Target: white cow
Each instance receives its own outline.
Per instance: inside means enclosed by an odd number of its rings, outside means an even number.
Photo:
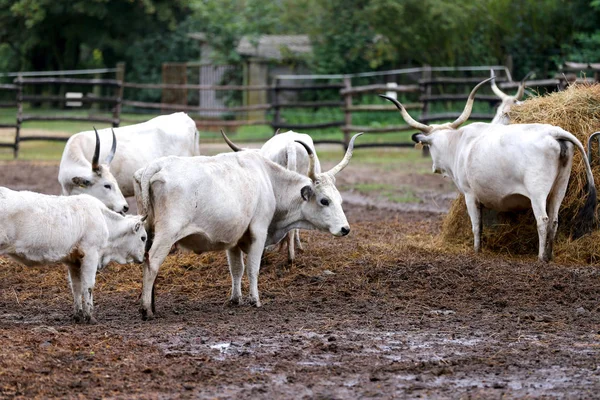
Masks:
[[[147,235],[140,216],[123,216],[108,209],[103,203],[89,195],[65,196],[53,196],[25,191],[14,191],[0,186],[0,218],[2,222],[0,229],[0,254],[6,254],[27,265],[35,265],[61,262],[67,265],[69,269],[70,284],[74,299],[74,319],[78,322],[96,323],[93,314],[93,292],[97,270],[112,261],[120,263],[143,262],[145,246]]]
[[[83,193],[91,195],[99,199],[111,209],[117,212],[127,213],[128,207],[125,197],[134,196],[133,173],[153,160],[167,155],[190,156],[199,155],[199,142],[195,122],[184,113],[180,112],[169,115],[160,116],[143,123],[117,128],[111,134],[111,129],[103,129],[97,132],[94,138],[94,131],[81,132],[72,136],[65,146],[60,165],[58,178],[64,196]],[[100,159],[105,159],[103,164],[98,163]],[[107,150],[112,141],[111,151]]]
[[[315,165],[314,167],[316,175],[321,172],[320,162],[317,156],[313,141],[310,135],[290,131],[280,134],[278,129],[276,134],[271,138],[258,150],[263,156],[288,169],[307,175],[310,161],[308,154],[304,148],[298,141],[308,145],[314,154]],[[293,263],[295,259],[295,245],[302,251],[302,245],[300,239],[299,229],[296,229],[289,232],[285,239],[287,244],[288,256],[288,263]],[[222,130],[221,132],[225,140],[232,150],[238,151],[243,150],[231,142]]]
[[[426,125],[413,120],[401,104],[394,99],[384,96],[396,105],[406,123],[422,132],[413,135],[413,141],[429,146],[435,172],[451,178],[459,190],[464,195],[473,230],[475,252],[480,251],[481,223],[481,208],[485,207],[499,211],[508,211],[532,207],[536,219],[539,239],[539,259],[545,262],[551,259],[553,242],[558,224],[558,212],[566,191],[572,163],[574,146],[582,153],[585,163],[588,185],[588,198],[578,217],[579,235],[590,229],[595,220],[596,192],[593,176],[583,146],[575,136],[559,127],[543,124],[520,124],[506,125],[475,123],[459,128],[469,117],[477,89],[493,77],[478,84],[472,91],[463,112],[455,122],[438,125]]]
[[[525,83],[526,79],[533,73],[530,72],[521,82],[518,88],[518,90],[515,96],[511,96],[506,94],[499,89],[495,82],[495,79],[492,79],[491,84],[492,92],[501,99],[501,103],[498,107],[495,115],[491,123],[496,124],[508,125],[510,121],[508,113],[513,105],[518,105],[522,104],[521,99],[524,95]],[[494,70],[491,70],[491,77],[495,78]]]
[[[247,254],[247,273],[250,284],[250,300],[255,306],[260,306],[257,282],[261,257],[264,247],[279,242],[292,229],[319,229],[337,236],[346,236],[350,229],[342,207],[342,198],[335,186],[335,175],[346,167],[352,155],[355,134],[342,161],[329,171],[318,174],[314,171],[315,157],[310,147],[305,146],[311,160],[307,176],[288,170],[253,151],[220,154],[212,157],[168,157],[157,160],[135,174],[137,203],[141,213],[147,216],[147,228],[150,236],[148,261],[144,266],[141,310],[143,319],[153,318],[154,309],[153,286],[160,266],[175,242],[197,253],[226,250],[232,279],[231,303],[242,303],[241,280],[244,269],[243,253]]]

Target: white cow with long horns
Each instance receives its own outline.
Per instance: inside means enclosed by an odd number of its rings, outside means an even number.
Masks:
[[[247,273],[250,285],[250,302],[259,307],[258,276],[261,256],[265,246],[277,243],[291,230],[300,228],[328,231],[335,236],[346,236],[351,230],[342,208],[342,198],[335,185],[335,176],[349,163],[357,134],[352,139],[343,160],[329,171],[317,174],[315,170],[314,154],[308,145],[303,145],[310,158],[308,176],[286,169],[254,151],[242,151],[209,157],[166,157],[155,161],[135,174],[137,203],[140,213],[147,216],[147,228],[150,236],[148,260],[143,269],[142,318],[148,319],[154,316],[154,284],[159,268],[175,242],[197,253],[226,250],[232,281],[231,303],[242,303],[241,280],[244,269],[243,253],[247,254]]]
[[[64,149],[59,169],[58,179],[64,196],[83,193],[91,195],[99,199],[111,209],[117,212],[126,213],[129,207],[124,197],[134,196],[133,173],[157,158],[171,155],[184,156],[196,156],[200,154],[199,147],[198,132],[194,121],[182,112],[157,117],[143,123],[113,129],[106,129],[82,132],[74,135],[69,139]],[[101,158],[105,161],[100,163]]]
[[[508,125],[510,121],[508,114],[512,106],[522,104],[521,100],[525,92],[525,82],[533,73],[531,72],[526,75],[520,83],[516,94],[513,96],[508,95],[500,90],[494,79],[491,80],[491,86],[493,93],[501,99],[501,104],[496,108],[496,113],[491,123],[496,124]],[[496,78],[493,68],[491,71],[491,77]]]
[[[299,142],[309,146],[314,154],[314,170],[317,175],[321,172],[321,166],[314,145],[313,141],[310,135],[291,131],[279,133],[279,128],[273,137],[263,144],[260,149],[243,149],[231,142],[221,129],[222,136],[231,149],[235,151],[246,150],[252,150],[260,152],[263,156],[288,169],[302,174],[307,176],[310,163],[310,159],[307,152]],[[296,229],[289,232],[281,244],[287,244],[288,260],[289,265],[293,263],[295,259],[295,248],[303,250],[300,238],[299,230]]]
[[[585,163],[587,179],[587,199],[578,216],[576,235],[580,235],[591,229],[595,223],[596,193],[593,175],[582,144],[575,136],[559,127],[545,124],[520,124],[504,125],[481,123],[474,123],[460,128],[470,115],[477,89],[494,78],[489,78],[476,86],[470,94],[464,110],[456,121],[439,125],[428,125],[416,122],[396,99],[381,95],[396,105],[407,124],[421,132],[413,135],[413,141],[429,146],[435,172],[451,178],[460,192],[464,194],[474,236],[474,248],[477,253],[481,246],[481,207],[502,211],[532,208],[536,219],[539,241],[538,259],[545,262],[551,259],[553,242],[558,226],[558,212],[567,188],[573,159],[574,146],[581,152]]]

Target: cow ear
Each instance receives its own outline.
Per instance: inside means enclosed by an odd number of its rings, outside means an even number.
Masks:
[[[91,186],[91,182],[89,179],[81,177],[73,177],[72,180],[73,184],[80,187],[87,187]]]
[[[416,143],[421,143],[424,145],[429,145],[431,141],[431,139],[429,136],[422,133],[414,133],[411,138]]]
[[[134,229],[134,233],[137,233],[141,227],[141,221],[139,221],[135,224]]]
[[[311,186],[309,185],[305,185],[307,186],[302,187],[301,191],[301,195],[304,200],[307,201],[314,195],[314,192]]]

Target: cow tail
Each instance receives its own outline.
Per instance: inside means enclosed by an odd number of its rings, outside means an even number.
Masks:
[[[597,205],[597,192],[591,167],[585,150],[582,144],[575,136],[568,132],[563,130],[553,132],[553,136],[558,140],[564,140],[570,142],[578,149],[582,156],[585,165],[587,180],[587,197],[584,204],[580,209],[576,218],[574,226],[573,238],[578,238],[591,231],[596,227],[597,223],[596,209]]]
[[[140,186],[141,208],[138,214],[151,217],[150,214],[152,213],[150,197],[150,192],[151,180],[156,173],[162,169],[162,163],[155,161],[142,170],[142,174],[140,180]]]

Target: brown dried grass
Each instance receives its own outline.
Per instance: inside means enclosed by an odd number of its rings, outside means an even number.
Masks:
[[[569,86],[565,91],[552,93],[547,95],[535,97],[526,101],[519,107],[513,107],[509,114],[512,123],[544,123],[558,126],[572,133],[586,146],[589,136],[594,132],[600,130],[600,84],[583,84]],[[595,231],[576,240],[571,239],[577,212],[584,203],[586,196],[586,181],[585,166],[580,152],[576,150],[568,188],[559,213],[559,229],[553,252],[557,261],[576,262],[600,262],[600,232]],[[484,230],[482,236],[482,245],[485,250],[505,254],[537,254],[538,244],[537,230],[532,210],[515,213],[498,213],[496,223],[490,223],[491,218],[484,218]],[[473,247],[473,238],[470,221],[462,194],[453,204],[443,224],[441,235],[442,242],[461,247]],[[591,167],[596,182],[600,182],[600,166],[596,161]]]

